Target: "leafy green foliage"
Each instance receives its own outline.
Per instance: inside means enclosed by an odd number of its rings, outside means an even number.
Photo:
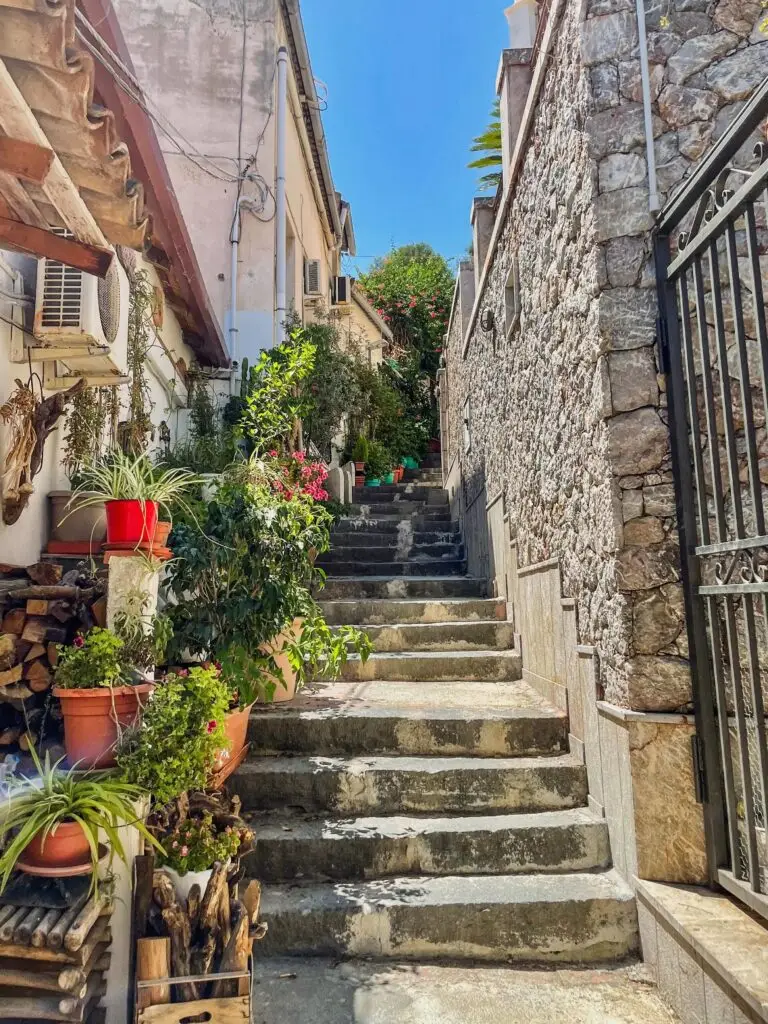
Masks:
[[[173,636],[173,626],[169,617],[161,613],[150,616],[129,607],[115,615],[114,626],[116,635],[123,641],[123,657],[126,664],[142,672],[146,672],[163,662],[167,648]]]
[[[343,626],[331,630],[315,605],[306,615],[300,635],[293,634],[285,646],[285,651],[296,674],[298,690],[305,682],[315,679],[338,678],[352,651],[356,652],[364,663],[373,651],[373,645],[367,634],[352,626]]]
[[[381,443],[374,440],[369,443],[368,458],[366,461],[366,476],[370,479],[380,479],[391,471],[394,465],[393,457],[387,448]]]
[[[197,473],[220,473],[238,456],[239,452],[234,428],[240,415],[231,422],[219,413],[214,400],[210,381],[200,368],[192,367],[188,374],[189,431],[187,437],[163,455],[163,463],[170,467],[185,467]],[[247,359],[243,370],[247,374]]]
[[[76,636],[72,645],[57,645],[58,659],[55,671],[56,684],[65,689],[110,687],[122,685],[127,680],[127,667],[124,641],[109,629],[98,627],[94,627],[85,634]]]
[[[155,690],[145,709],[141,726],[126,735],[118,753],[118,765],[130,782],[152,793],[158,803],[166,804],[186,790],[204,788],[213,771],[217,753],[227,745],[224,727],[224,719],[230,704],[230,694],[221,672],[215,667],[196,666],[170,675]]]
[[[368,441],[364,436],[360,435],[355,442],[351,452],[351,459],[356,462],[366,463],[368,456]]]
[[[42,763],[33,747],[31,753],[37,773],[36,777],[10,777],[7,807],[0,823],[0,837],[6,844],[0,859],[0,892],[4,890],[20,856],[32,839],[40,835],[44,843],[62,822],[78,822],[83,829],[88,841],[93,869],[93,887],[97,880],[99,832],[106,836],[112,853],[125,862],[126,857],[119,829],[128,824],[134,825],[151,844],[158,848],[158,842],[150,835],[133,806],[143,795],[142,789],[112,773],[94,771],[85,773],[74,768],[64,771],[59,768],[60,762],[52,764],[48,753]]]
[[[149,351],[157,340],[157,332],[153,316],[156,306],[156,295],[146,270],[139,270],[130,272],[130,294],[127,345],[129,383],[128,388],[128,418],[123,439],[126,452],[135,454],[145,450],[152,430],[150,414],[152,407],[149,383],[147,373],[147,359]]]
[[[491,121],[482,134],[474,139],[471,148],[471,152],[484,154],[468,164],[468,168],[484,170],[493,169],[481,177],[478,188],[482,191],[497,190],[502,179],[502,136],[500,114],[500,100],[496,98],[491,111]]]
[[[166,835],[159,837],[163,852],[159,858],[159,866],[168,866],[182,876],[190,872],[204,871],[212,867],[217,860],[223,861],[236,856],[241,844],[250,835],[246,829],[244,833],[230,825],[220,830],[216,826],[210,813],[206,813],[200,818],[187,818]]]

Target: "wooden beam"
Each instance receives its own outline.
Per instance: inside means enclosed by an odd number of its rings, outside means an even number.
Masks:
[[[84,372],[79,372],[64,376],[46,377],[44,385],[46,390],[65,390],[81,379],[85,381],[87,387],[107,387],[126,384],[130,384],[130,377],[116,374],[100,374]]]
[[[108,242],[95,219],[82,198],[78,189],[67,173],[58,157],[55,153],[50,168],[41,187],[48,200],[57,211],[76,239],[93,246],[106,246]],[[9,72],[4,62],[0,58],[0,125],[6,135],[32,143],[41,147],[52,149],[38,121]]]
[[[43,184],[52,165],[55,155],[51,149],[31,142],[12,138],[8,136],[0,136],[0,169],[10,173],[23,180],[39,184]]]
[[[114,255],[111,249],[93,245],[72,239],[64,238],[38,227],[0,216],[0,247],[4,247],[34,256],[52,259],[99,277],[105,277],[111,265]]]

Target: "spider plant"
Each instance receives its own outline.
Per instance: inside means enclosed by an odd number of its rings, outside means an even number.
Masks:
[[[83,507],[115,500],[136,500],[142,502],[154,502],[167,511],[174,502],[184,505],[184,495],[203,482],[202,478],[183,468],[171,468],[153,463],[148,454],[131,455],[117,449],[83,468],[80,475],[80,483],[68,504]]]
[[[40,834],[43,841],[63,822],[77,822],[82,828],[88,841],[93,871],[92,889],[96,887],[99,856],[98,836],[101,831],[106,838],[112,854],[127,862],[119,828],[134,825],[149,843],[157,848],[162,849],[137,815],[134,803],[146,793],[141,787],[129,783],[116,774],[101,771],[79,772],[74,768],[60,770],[60,761],[52,764],[47,752],[43,763],[33,747],[31,753],[38,777],[10,778],[6,810],[0,822],[0,838],[5,844],[0,860],[0,892],[4,891],[21,855],[31,841]]]

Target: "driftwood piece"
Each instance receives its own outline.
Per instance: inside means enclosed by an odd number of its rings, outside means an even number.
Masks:
[[[83,907],[67,931],[64,937],[64,947],[69,952],[75,952],[82,946],[87,936],[101,914],[107,909],[109,904],[106,895],[96,896]]]
[[[40,907],[38,908],[32,908],[23,919],[16,927],[13,936],[13,942],[27,945],[30,941],[32,933],[45,915],[45,908]]]
[[[249,918],[245,905],[239,901],[234,901],[230,910],[231,932],[228,940],[224,945],[218,968],[222,973],[233,971],[247,970],[251,947],[249,935]],[[248,978],[214,981],[211,992],[212,997],[248,995]]]
[[[257,926],[260,911],[261,897],[262,892],[261,883],[257,880],[251,880],[243,893],[242,900],[248,914],[249,923],[253,927]]]
[[[77,966],[87,963],[93,954],[94,949],[101,944],[110,944],[112,937],[109,918],[104,916],[94,927],[82,947],[72,954],[62,949],[57,950],[4,943],[0,944],[0,958],[16,958],[33,961],[41,961],[63,965],[73,965]]]
[[[219,936],[219,944],[221,949],[225,948],[229,942],[232,928],[230,917],[230,895],[228,886],[225,886],[220,897],[217,915],[217,921]]]
[[[167,936],[158,938],[142,938],[137,941],[136,978],[140,981],[171,977],[171,940]],[[138,989],[137,1004],[140,1010],[152,1005],[162,1004],[171,1002],[171,990],[168,984]]]
[[[154,853],[150,853],[137,856],[134,861],[133,898],[133,930],[134,942],[146,936],[147,922],[153,894],[153,883]]]
[[[193,934],[196,932],[201,908],[202,892],[199,884],[195,883],[190,889],[187,898],[187,914],[190,921],[190,926]]]
[[[40,947],[44,946],[51,928],[55,925],[62,915],[62,909],[53,909],[47,910],[44,916],[31,934],[31,945],[34,947]]]
[[[63,573],[63,567],[59,564],[47,561],[41,561],[26,567],[26,574],[34,583],[42,585],[55,585],[61,581]]]
[[[51,585],[31,585],[14,591],[14,599],[51,601],[60,600],[73,600],[82,599],[83,592],[77,586],[59,584]],[[46,612],[33,614],[46,614]]]
[[[203,937],[201,944],[195,947],[191,952],[190,960],[191,968],[192,975],[205,975],[209,974],[216,954],[217,946],[217,932],[210,932]]]
[[[47,937],[47,947],[54,950],[62,949],[64,942],[64,937],[72,924],[88,901],[88,894],[86,893],[79,898],[73,905],[63,912],[60,918],[50,930]]]
[[[191,938],[189,921],[184,911],[177,905],[167,907],[162,912],[162,918],[170,939],[171,959],[171,968],[174,976],[179,977],[189,976],[191,972],[190,957],[190,948]],[[194,1000],[198,999],[198,990],[196,984],[189,982],[185,982],[176,986],[182,1001]]]
[[[201,904],[199,923],[199,929],[204,934],[215,930],[217,926],[219,908],[222,892],[226,892],[226,883],[229,861],[216,861]]]
[[[164,909],[177,905],[178,901],[173,883],[169,875],[161,870],[155,870],[153,877],[153,888],[152,893],[154,902],[160,907]]]
[[[0,927],[0,941],[10,943],[12,942],[16,927],[19,925],[29,912],[29,907],[14,908],[14,912],[8,917]]]

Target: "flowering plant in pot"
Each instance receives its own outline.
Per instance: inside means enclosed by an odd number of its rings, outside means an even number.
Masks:
[[[58,659],[55,671],[54,695],[60,699],[64,721],[65,745],[68,758],[82,768],[103,768],[115,765],[115,752],[122,730],[136,723],[140,718],[143,706],[153,689],[153,683],[142,681],[132,686],[122,638],[110,629],[95,627],[85,634],[76,635],[71,645],[57,645]]]
[[[236,857],[242,843],[251,839],[252,835],[248,829],[240,829],[231,824],[221,827],[216,824],[211,813],[205,813],[200,817],[188,817],[165,834],[158,837],[162,850],[157,864],[166,870],[173,882],[179,898],[185,900],[193,884],[200,884],[201,892],[205,891],[214,863]]]
[[[116,449],[103,458],[84,467],[81,472],[81,484],[74,492],[71,501],[81,508],[94,504],[105,503],[107,520],[107,544],[137,546],[144,544],[156,546],[158,538],[158,513],[162,508],[170,520],[172,506],[186,505],[185,498],[192,489],[201,483],[201,478],[186,469],[155,465],[147,454],[131,455]]]
[[[156,688],[144,711],[140,727],[128,731],[124,736],[117,755],[118,764],[129,781],[152,793],[158,804],[165,804],[187,790],[204,788],[214,771],[218,753],[227,746],[224,720],[230,705],[230,691],[219,669],[214,665],[200,665],[170,673]]]
[[[5,843],[0,859],[0,893],[4,890],[15,868],[39,873],[46,869],[64,876],[91,868],[93,887],[97,884],[97,868],[104,851],[99,844],[100,833],[107,839],[111,856],[126,860],[119,829],[129,824],[135,826],[152,845],[159,848],[159,844],[146,828],[136,811],[135,804],[144,794],[142,790],[113,773],[101,772],[84,773],[73,768],[62,770],[59,762],[51,763],[49,753],[42,763],[35,749],[30,749],[37,773],[35,777],[9,778],[7,805],[0,821],[0,838]]]

